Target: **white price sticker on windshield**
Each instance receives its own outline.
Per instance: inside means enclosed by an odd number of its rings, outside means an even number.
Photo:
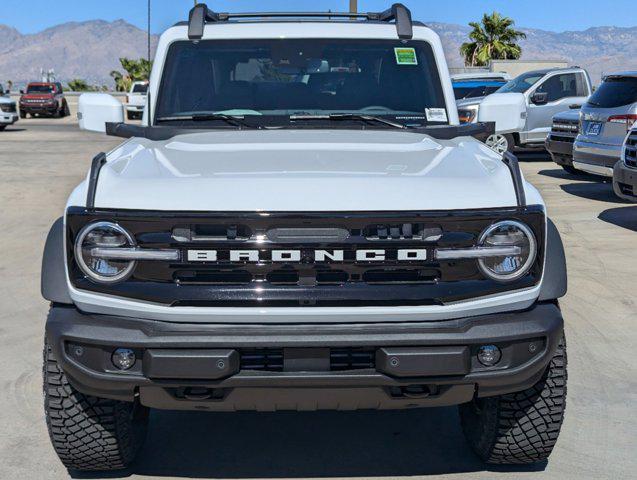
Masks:
[[[426,113],[427,121],[432,122],[447,122],[448,120],[447,114],[445,108],[427,108]]]

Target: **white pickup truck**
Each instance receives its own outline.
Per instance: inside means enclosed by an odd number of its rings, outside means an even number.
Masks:
[[[522,74],[501,87],[497,92],[479,100],[469,99],[457,102],[460,116],[466,122],[495,122],[496,132],[487,139],[486,144],[499,153],[512,152],[515,147],[542,147],[551,129],[553,116],[575,106],[582,106],[592,93],[592,85],[588,73],[580,67],[537,70]]]
[[[142,81],[135,81],[132,85],[127,97],[126,107],[127,117],[130,120],[137,119],[141,119],[146,105],[148,86],[148,82]]]
[[[50,303],[44,355],[46,417],[53,445],[65,466],[74,470],[118,469],[130,464],[143,441],[149,408],[205,412],[397,409],[457,405],[468,442],[483,461],[502,464],[539,462],[548,458],[556,442],[563,419],[566,390],[566,348],[558,299],[566,293],[566,268],[561,240],[538,191],[523,178],[514,155],[498,155],[478,140],[494,132],[490,124],[461,125],[440,38],[399,3],[381,13],[216,13],[199,3],[191,12],[189,21],[168,29],[159,40],[142,125],[103,122],[123,115],[120,102],[93,93],[79,101],[84,125],[127,139],[119,148],[95,156],[86,179],[71,193],[62,216],[51,229],[44,252],[41,293]]]
[[[15,101],[11,100],[9,96],[9,92],[4,90],[4,86],[0,83],[0,132],[5,130],[7,126],[12,125],[18,121],[19,117],[17,110],[17,106]]]

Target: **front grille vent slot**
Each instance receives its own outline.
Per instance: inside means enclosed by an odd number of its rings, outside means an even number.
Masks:
[[[630,136],[627,141],[626,146],[625,157],[625,161],[626,165],[633,168],[637,168],[637,132],[633,132]]]
[[[438,227],[434,227],[426,228],[424,224],[406,223],[401,224],[390,224],[370,225],[363,229],[362,235],[368,240],[381,240],[390,241],[405,240],[428,241],[430,242],[438,240],[442,234],[442,230]]]
[[[245,270],[200,270],[198,271],[179,271],[175,273],[175,280],[182,284],[198,284],[221,285],[234,285],[247,284],[253,282],[253,274]]]
[[[439,278],[439,274],[434,270],[408,269],[380,269],[378,270],[371,270],[364,273],[362,279],[365,283],[374,284],[409,283],[417,283],[432,282]]]
[[[249,227],[244,225],[216,225],[201,224],[199,225],[193,225],[185,227],[176,227],[173,229],[172,238],[176,241],[183,243],[198,242],[242,241],[247,241],[252,237],[253,233]]]
[[[330,367],[331,371],[342,371],[366,369],[375,369],[375,360],[376,350],[373,348],[337,348],[331,349],[330,356]]]
[[[354,347],[350,348],[332,348],[330,351],[330,371],[343,371],[367,369],[375,369],[376,363],[376,349],[364,347]],[[284,350],[281,348],[263,348],[261,349],[244,349],[240,350],[241,362],[241,370],[253,371],[284,372]]]
[[[277,348],[272,348],[270,349],[245,349],[240,351],[241,359],[241,370],[279,372],[283,372],[283,349]]]

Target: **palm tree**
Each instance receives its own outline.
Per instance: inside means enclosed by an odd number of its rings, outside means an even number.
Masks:
[[[469,35],[471,42],[463,43],[460,48],[460,52],[464,57],[466,66],[487,66],[492,59],[519,59],[523,50],[516,42],[527,37],[524,32],[514,29],[515,22],[511,18],[505,17],[494,11],[491,15],[484,14],[481,23],[473,22],[469,24],[473,29]]]

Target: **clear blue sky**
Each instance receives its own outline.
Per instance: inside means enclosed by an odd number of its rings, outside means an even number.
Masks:
[[[496,10],[515,19],[518,26],[557,31],[572,30],[581,30],[594,26],[637,26],[637,13],[634,0],[403,0],[412,10],[417,20],[465,24],[480,17],[483,12]],[[13,26],[23,33],[33,33],[64,22],[96,19],[113,20],[121,18],[140,27],[145,25],[147,0],[0,0],[0,23]],[[349,0],[208,0],[208,5],[219,11],[309,10],[347,10]],[[154,15],[152,30],[157,33],[176,22],[185,19],[188,11],[194,5],[194,0],[152,0]],[[364,11],[379,11],[390,5],[394,0],[359,0],[359,10]]]

